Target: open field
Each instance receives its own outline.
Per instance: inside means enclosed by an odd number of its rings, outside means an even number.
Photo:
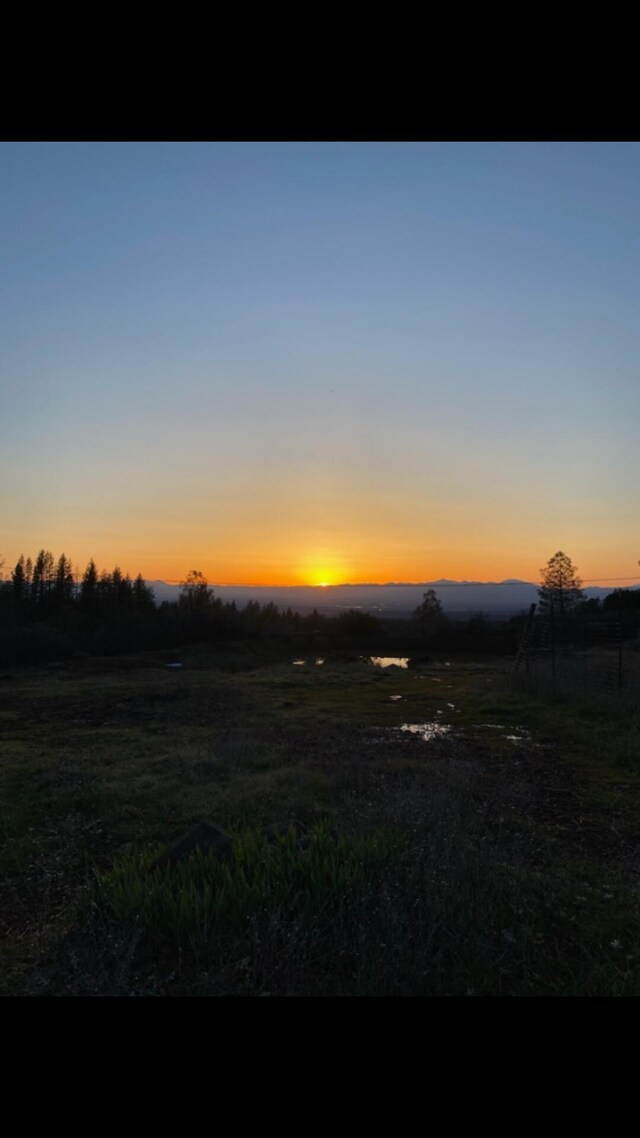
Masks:
[[[0,814],[3,995],[454,995],[636,995],[640,993],[640,729],[633,714],[544,698],[512,686],[508,663],[443,660],[415,669],[378,668],[358,658],[312,663],[235,661],[232,671],[205,651],[94,660],[0,675]],[[236,835],[235,859],[227,865],[201,855],[161,873],[148,872],[155,855],[203,819]],[[268,847],[256,837],[257,828],[298,819],[311,835],[309,849],[297,851],[293,834]],[[184,662],[181,671],[164,667],[174,657]]]

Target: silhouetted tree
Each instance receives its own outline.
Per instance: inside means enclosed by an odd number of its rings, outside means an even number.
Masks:
[[[353,608],[342,613],[332,622],[335,630],[338,634],[353,637],[370,637],[380,631],[380,622],[376,617],[369,613]]]
[[[54,560],[52,552],[41,549],[36,559],[33,569],[33,574],[31,586],[31,598],[39,607],[44,604],[54,584],[55,575]]]
[[[121,607],[125,607],[133,603],[133,589],[131,579],[129,575],[123,576],[119,566],[115,566],[110,578],[110,598],[113,603]]]
[[[209,586],[208,580],[200,571],[192,570],[187,575],[186,579],[180,583],[180,595],[179,602],[181,606],[193,613],[206,609],[214,598],[213,591]]]
[[[577,602],[573,610],[576,615],[587,617],[597,616],[602,610],[601,602],[599,598],[591,598]]]
[[[113,595],[113,582],[111,574],[104,570],[102,570],[99,575],[96,589],[99,606],[101,610],[105,608],[111,600]]]
[[[418,621],[422,634],[429,639],[433,638],[441,629],[444,623],[444,616],[441,604],[435,591],[431,587],[423,596],[423,602],[414,610],[414,618]]]
[[[154,595],[152,588],[146,585],[142,577],[139,573],[133,583],[132,589],[134,602],[136,607],[139,611],[146,611],[151,612],[155,610]]]
[[[603,603],[603,610],[607,612],[626,611],[640,609],[640,589],[628,589],[616,588],[613,592],[605,597]]]
[[[25,568],[25,559],[22,553],[12,573],[12,580],[15,600],[18,604],[22,604],[28,599],[29,591]]]
[[[60,557],[56,566],[55,572],[54,589],[55,596],[57,604],[64,604],[69,603],[74,600],[75,586],[71,562],[63,553]]]
[[[302,622],[306,631],[323,631],[326,627],[329,618],[326,617],[320,613],[315,607],[312,612],[305,617],[304,617]]]
[[[96,611],[98,603],[98,574],[96,566],[92,558],[83,575],[80,588],[80,603],[82,608],[89,612]]]
[[[111,575],[110,586],[110,590],[114,601],[119,601],[121,598],[123,582],[123,577],[119,566],[115,566]]]
[[[560,550],[549,561],[545,567],[540,570],[542,581],[538,590],[540,610],[561,617],[569,613],[585,596],[581,587],[582,583],[570,558]]]

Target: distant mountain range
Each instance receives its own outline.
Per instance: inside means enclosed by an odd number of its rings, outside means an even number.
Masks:
[[[237,586],[212,584],[215,595],[225,602],[235,601],[240,608],[253,600],[263,604],[272,602],[282,609],[291,608],[302,613],[311,612],[314,608],[327,615],[335,615],[347,609],[355,608],[389,617],[405,617],[413,612],[429,587],[435,590],[445,613],[460,617],[478,613],[496,617],[506,617],[527,609],[531,603],[538,601],[538,584],[511,578],[500,582],[457,581],[441,579],[422,583],[348,584],[332,586]],[[181,587],[161,581],[147,581],[154,591],[157,603],[177,600]],[[603,598],[613,592],[612,588],[593,586],[584,590],[587,597]]]

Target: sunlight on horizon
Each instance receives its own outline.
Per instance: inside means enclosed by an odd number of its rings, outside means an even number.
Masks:
[[[325,570],[316,572],[310,574],[308,580],[303,582],[314,587],[325,588],[342,583],[337,577],[337,575],[332,575]]]

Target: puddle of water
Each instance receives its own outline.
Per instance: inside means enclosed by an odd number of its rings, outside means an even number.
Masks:
[[[442,737],[448,734],[452,730],[451,725],[434,722],[429,722],[420,724],[403,724],[398,730],[418,735],[426,741],[429,741],[435,738]]]
[[[515,727],[508,728],[505,724],[487,723],[482,724],[474,724],[473,728],[487,728],[494,729],[506,732],[510,730],[524,732],[521,734],[505,734],[504,738],[516,744],[523,743],[531,743],[531,738],[530,734],[525,728],[519,727]]]
[[[306,665],[306,660],[304,659],[297,659],[292,661],[293,665],[296,666],[302,666]]]
[[[400,695],[392,695],[388,698],[392,701],[400,701],[404,698]]]
[[[409,657],[383,657],[373,656],[368,658],[373,664],[382,667],[387,667],[394,666],[407,669]]]

